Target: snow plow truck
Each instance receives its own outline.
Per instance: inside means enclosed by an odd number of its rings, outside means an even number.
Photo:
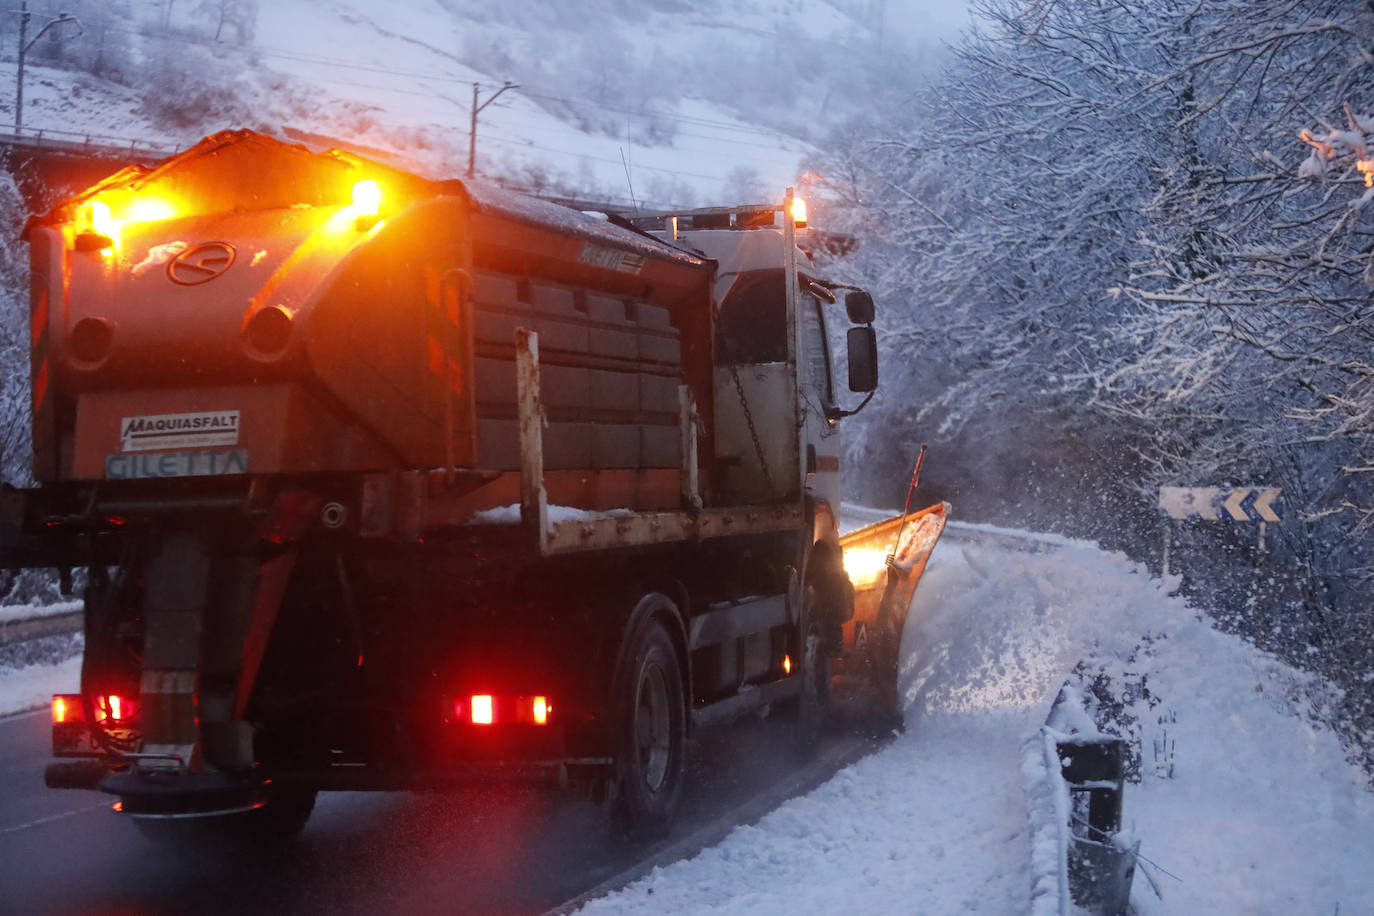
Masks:
[[[84,569],[84,652],[79,693],[53,697],[51,787],[98,789],[154,837],[189,823],[262,837],[299,831],[319,791],[435,788],[497,772],[578,787],[601,800],[628,832],[664,827],[683,793],[684,744],[695,729],[749,715],[787,715],[799,746],[815,745],[831,690],[865,691],[882,711],[898,714],[896,645],[912,590],[949,509],[943,504],[839,538],[841,417],[878,382],[871,296],[808,274],[791,204],[627,218],[588,214],[478,181],[434,181],[340,151],[318,152],[249,131],[224,131],[153,168],[129,167],[30,221],[33,487],[4,489],[0,552],[6,566]],[[848,391],[837,392],[830,333],[847,341]],[[845,572],[845,547],[871,562],[856,582]]]

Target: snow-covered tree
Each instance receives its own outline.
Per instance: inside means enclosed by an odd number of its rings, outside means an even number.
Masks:
[[[201,0],[194,11],[213,27],[212,36],[215,42],[227,40],[232,32],[234,43],[241,45],[249,44],[254,40],[258,9],[256,0]]]
[[[860,440],[858,466],[883,470],[894,489],[914,443],[926,438],[944,445],[926,475],[977,515],[1092,534],[1145,557],[1158,553],[1152,500],[1159,484],[1283,486],[1286,518],[1261,551],[1237,532],[1190,532],[1190,589],[1209,590],[1234,625],[1264,645],[1300,656],[1353,687],[1373,666],[1374,618],[1369,611],[1374,467],[1370,216],[1360,163],[1374,159],[1366,129],[1374,101],[1374,9],[1335,0],[1036,0],[975,0],[978,23],[942,80],[886,121],[839,139],[819,171],[849,200],[862,247],[851,269],[898,309],[883,336],[888,393],[869,423],[883,432]],[[1373,723],[1370,706],[1351,700],[1351,722]]]

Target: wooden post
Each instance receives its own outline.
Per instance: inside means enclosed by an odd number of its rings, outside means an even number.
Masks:
[[[540,387],[537,333],[524,328],[518,328],[515,333],[519,440],[521,465],[521,520],[523,525],[534,533],[538,549],[541,554],[546,552],[548,533],[547,497],[543,479],[542,433],[544,418],[540,395]]]
[[[698,465],[698,445],[697,434],[698,412],[689,386],[682,384],[679,388],[680,422],[681,432],[681,493],[684,506],[694,510],[702,508],[702,502],[699,492]]]
[[[1168,577],[1170,570],[1170,557],[1171,535],[1172,527],[1170,522],[1167,518],[1164,522],[1162,558],[1162,577]]]
[[[793,426],[792,439],[796,452],[797,465],[791,470],[795,479],[781,482],[782,493],[788,492],[794,485],[801,489],[807,478],[806,451],[804,446],[806,415],[806,404],[802,395],[802,368],[800,364],[802,349],[800,338],[802,323],[798,310],[800,295],[797,268],[796,226],[793,215],[794,188],[788,187],[785,192],[782,218],[783,232],[783,265],[785,276],[787,359],[789,380],[793,393]],[[770,500],[778,498],[781,493],[769,493]]]

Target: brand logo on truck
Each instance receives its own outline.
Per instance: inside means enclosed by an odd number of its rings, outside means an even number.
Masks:
[[[235,259],[235,248],[224,242],[211,242],[199,245],[181,252],[168,262],[167,273],[170,280],[180,285],[199,285],[215,279],[227,271],[232,265]]]
[[[121,449],[126,452],[197,448],[231,445],[238,443],[240,414],[237,410],[124,417],[121,423]]]

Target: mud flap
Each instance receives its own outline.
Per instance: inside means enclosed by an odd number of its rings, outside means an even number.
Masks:
[[[252,766],[252,728],[243,719],[298,550],[299,537],[318,508],[318,497],[289,491],[278,496],[265,521],[236,531],[232,523],[217,531],[208,526],[170,530],[161,537],[146,572],[144,652],[141,682],[143,744],[137,771],[195,775],[214,769],[246,770]]]
[[[831,688],[845,706],[862,706],[871,714],[899,725],[902,709],[897,686],[901,637],[912,598],[929,557],[944,530],[950,510],[949,504],[941,502],[908,515],[900,515],[841,536],[845,569],[855,589],[853,619],[844,625],[844,653],[837,665]]]
[[[211,548],[204,535],[188,531],[172,531],[160,540],[145,573],[143,669],[140,683],[143,741],[139,769],[199,770],[197,714],[195,702],[202,625],[211,569]]]

